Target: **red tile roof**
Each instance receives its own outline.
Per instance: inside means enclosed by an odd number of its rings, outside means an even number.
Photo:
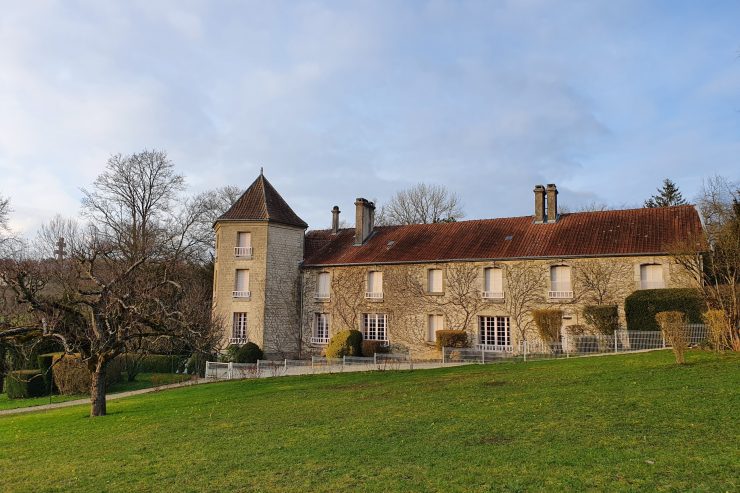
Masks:
[[[692,205],[660,208],[650,208],[562,214],[556,223],[534,224],[532,216],[429,224],[377,227],[371,237],[362,246],[353,246],[354,229],[343,229],[333,236],[330,230],[309,231],[306,236],[304,265],[368,264],[482,259],[557,258],[580,256],[652,255],[665,253],[669,245],[683,239],[691,238],[700,233],[702,227],[697,213]]]
[[[246,220],[269,221],[303,228],[307,228],[307,224],[297,215],[264,176],[260,174],[259,176],[233,205],[230,209],[217,219],[217,221],[233,221]]]

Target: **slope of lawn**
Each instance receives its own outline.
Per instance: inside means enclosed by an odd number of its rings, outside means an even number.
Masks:
[[[125,381],[112,385],[108,392],[110,394],[130,391],[153,387],[159,385],[181,382],[189,377],[186,375],[163,373],[139,373],[135,381],[131,382]],[[57,395],[38,397],[23,399],[9,399],[6,393],[0,394],[0,410],[13,409],[37,406],[53,403],[59,403],[72,400],[88,398],[86,395]]]
[[[737,416],[740,405],[740,356],[691,351],[683,368],[673,364],[670,351],[529,363],[505,363],[409,372],[384,372],[326,375],[216,383],[110,401],[108,417],[88,419],[86,406],[28,415],[0,417],[0,491],[486,491],[578,490],[615,491],[739,491],[740,433]]]

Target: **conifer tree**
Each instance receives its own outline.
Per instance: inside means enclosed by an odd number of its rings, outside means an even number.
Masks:
[[[652,208],[673,206],[678,205],[684,205],[687,203],[683,197],[677,185],[670,179],[666,178],[663,182],[663,186],[657,189],[657,193],[644,202],[644,207]]]

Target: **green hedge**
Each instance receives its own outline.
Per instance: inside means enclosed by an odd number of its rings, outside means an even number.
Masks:
[[[187,362],[188,357],[179,355],[156,355],[144,355],[139,361],[138,371],[142,373],[174,373],[183,371]]]
[[[37,369],[31,370],[20,370],[10,372],[6,378],[5,386],[7,393],[9,399],[19,399],[43,396],[48,394],[46,385],[41,371]]]
[[[264,355],[263,350],[256,344],[252,342],[249,342],[238,348],[236,352],[236,358],[235,362],[240,363],[256,363],[258,360],[263,359]]]
[[[615,331],[619,329],[619,320],[618,309],[616,305],[591,305],[584,307],[583,312],[584,317],[587,323],[597,332],[604,335],[612,335]]]
[[[357,330],[346,330],[335,334],[331,339],[326,349],[326,357],[331,358],[340,358],[344,356],[360,356],[362,353],[362,345],[363,337],[361,332]]]
[[[656,313],[667,311],[679,311],[685,313],[688,323],[702,323],[702,313],[706,308],[698,290],[681,288],[682,289],[665,289],[643,290],[636,291],[627,297],[625,301],[625,313],[628,330],[655,331],[660,330],[655,318]]]
[[[436,345],[437,349],[441,349],[444,347],[450,347],[463,348],[468,346],[468,335],[466,331],[462,330],[438,330],[436,333]]]

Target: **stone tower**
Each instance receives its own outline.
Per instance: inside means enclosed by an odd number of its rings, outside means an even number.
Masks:
[[[298,352],[300,341],[300,263],[303,259],[304,235],[307,225],[290,207],[261,172],[258,177],[235,203],[214,224],[216,235],[216,256],[214,275],[213,314],[222,320],[225,327],[224,345],[256,342],[269,356],[284,357]]]

